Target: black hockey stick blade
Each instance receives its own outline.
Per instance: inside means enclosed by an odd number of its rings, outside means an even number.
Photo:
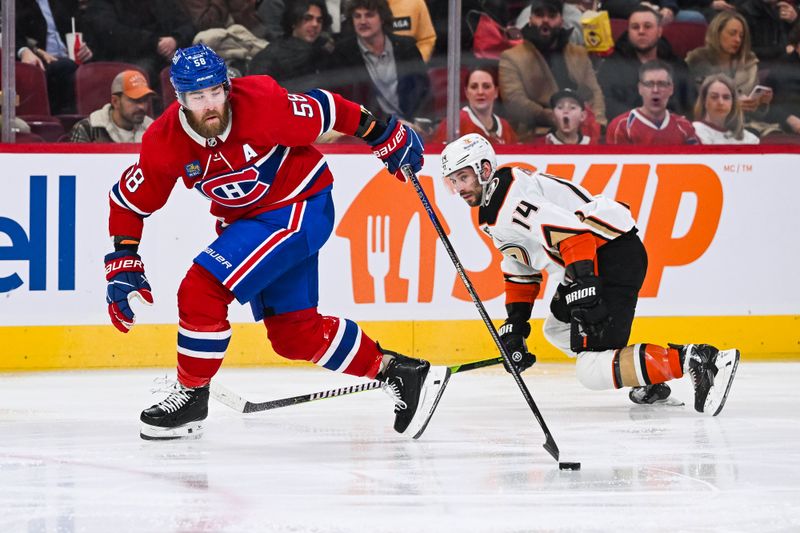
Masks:
[[[265,411],[314,401],[329,398],[337,397],[380,388],[382,383],[376,380],[369,382],[286,398],[262,402],[252,402],[215,381],[211,385],[211,396],[221,403],[241,413],[251,413]],[[473,370],[502,363],[502,358],[492,358],[452,366],[448,367],[451,374]]]
[[[438,235],[473,302],[506,364],[510,372],[544,434],[546,438],[543,448],[558,462],[560,452],[546,423],[519,372],[513,364],[509,353],[499,336],[486,310],[443,228],[441,223],[424,191],[416,174],[410,165],[404,165],[401,169],[406,178],[411,182]]]

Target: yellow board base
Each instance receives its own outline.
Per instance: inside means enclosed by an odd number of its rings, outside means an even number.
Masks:
[[[0,327],[0,345],[3,349],[0,361],[0,371],[20,371],[102,368],[147,367],[175,367],[176,325],[139,325],[125,336],[110,326],[62,326]],[[700,317],[648,317],[636,318],[630,342],[648,342],[664,345],[668,342],[683,343],[706,343],[721,347],[737,347],[745,360],[800,360],[800,315],[784,316]],[[495,356],[498,352],[484,324],[477,320],[458,321],[359,322],[365,332],[386,347],[399,352],[428,359],[435,364],[456,364]],[[277,356],[269,345],[263,324],[233,324],[233,338],[226,356],[225,366],[303,365]],[[529,348],[542,362],[566,362],[569,358],[551,346],[541,335],[542,320],[533,320],[533,332],[528,342]]]

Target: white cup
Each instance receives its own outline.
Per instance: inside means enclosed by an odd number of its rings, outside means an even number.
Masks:
[[[77,42],[77,47],[80,48],[83,42],[82,32],[71,32],[65,34],[66,44],[68,55],[71,60],[76,61],[76,40]]]

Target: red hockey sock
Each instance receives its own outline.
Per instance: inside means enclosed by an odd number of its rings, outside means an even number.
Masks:
[[[231,328],[227,318],[228,305],[233,301],[233,294],[219,283],[213,276],[200,266],[193,264],[183,281],[178,292],[178,306],[180,319],[177,346],[177,363],[178,381],[187,387],[196,387],[206,385],[220,368],[231,337]]]
[[[265,318],[264,322],[268,331],[268,336],[274,350],[283,357],[295,360],[307,360],[331,370],[353,375],[374,378],[378,372],[382,356],[375,342],[366,335],[355,322],[346,319],[320,315],[315,307]]]

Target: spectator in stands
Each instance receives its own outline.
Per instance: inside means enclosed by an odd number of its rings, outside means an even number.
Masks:
[[[45,71],[47,82],[49,101],[52,115],[75,113],[75,99],[74,80],[77,64],[91,60],[93,56],[92,49],[83,41],[75,52],[75,62],[69,58],[65,34],[72,32],[72,18],[78,18],[78,8],[76,3],[68,0],[15,0],[16,47],[17,57],[21,62],[37,66]]]
[[[735,0],[678,0],[680,11],[676,17],[676,21],[690,22],[694,22],[706,24],[712,20],[720,11],[736,11]]]
[[[785,52],[788,41],[789,32],[800,23],[798,19],[798,9],[793,2],[782,0],[740,0],[737,4],[737,8],[745,20],[750,32],[753,52],[763,62],[770,62],[781,57]]]
[[[89,0],[89,6],[84,16],[85,30],[85,37],[95,53],[95,59],[100,60],[125,62],[135,64],[145,71],[152,83],[157,82],[159,74],[163,67],[167,66],[177,48],[190,45],[195,32],[192,22],[178,0],[163,0],[142,2],[138,0]]]
[[[786,52],[774,65],[770,72],[769,79],[769,85],[774,87],[774,98],[771,104],[769,116],[771,121],[780,123],[784,131],[800,135],[800,27],[795,27],[788,37],[789,41]]]
[[[577,0],[565,0],[563,3],[562,13],[563,27],[566,30],[571,30],[569,42],[578,45],[585,45],[581,20],[583,14],[588,8],[592,8],[584,2]],[[516,20],[516,27],[521,29],[525,27],[529,22],[531,10],[530,2],[519,14]]]
[[[284,0],[257,0],[257,14],[264,24],[266,32],[264,36],[267,40],[272,41],[279,39],[283,36],[283,30],[281,22],[286,3]],[[325,0],[327,10],[331,18],[331,25],[330,32],[334,40],[338,40],[339,35],[345,28],[345,8],[346,0]]]
[[[256,13],[256,0],[180,0],[198,33],[193,37],[193,44],[205,44],[223,58],[232,76],[240,76],[247,72],[248,65],[255,55],[266,47],[268,43],[263,37],[266,33],[266,28]]]
[[[745,114],[745,126],[760,137],[781,130],[777,124],[764,122],[767,108],[773,97],[772,89],[757,93],[753,91],[758,83],[758,59],[751,50],[750,35],[746,21],[738,12],[722,11],[713,19],[706,32],[706,45],[690,52],[686,58],[691,77],[698,88],[709,75],[721,73],[733,79],[740,106]]]
[[[285,10],[285,0],[262,0],[257,6],[257,14],[263,23],[265,29],[264,38],[270,42],[280,39],[283,35],[283,29],[281,23],[283,14]]]
[[[701,86],[694,110],[694,116],[698,119],[692,123],[696,133],[702,144],[756,144],[760,142],[758,137],[752,133],[744,129],[743,113],[737,99],[733,80],[723,74],[716,74],[708,77]]]
[[[581,129],[586,118],[585,101],[578,93],[570,89],[563,89],[552,95],[550,104],[556,119],[556,125],[544,136],[544,143],[551,145],[581,145],[598,144],[598,139],[582,133]]]
[[[464,135],[470,133],[477,133],[482,135],[493,144],[509,144],[517,142],[517,136],[510,124],[504,119],[494,113],[494,108],[499,92],[493,73],[487,67],[477,67],[470,71],[467,80],[465,90],[467,104],[461,109],[459,117],[459,135]],[[447,143],[447,122],[442,120],[430,142],[435,143]]]
[[[387,0],[393,16],[393,31],[394,35],[413,37],[423,59],[427,63],[430,59],[434,49],[437,38],[425,0]]]
[[[740,14],[730,11],[724,11],[717,15],[708,27],[706,33],[705,46],[689,52],[686,59],[692,79],[698,87],[711,74],[722,73],[734,80],[738,94],[749,94],[758,81],[758,59],[751,50],[750,37],[746,22]],[[757,107],[742,102],[744,109]]]
[[[256,0],[181,0],[182,5],[189,16],[197,32],[215,28],[226,28],[233,24],[242,25],[257,37],[263,37],[266,32],[266,28],[256,12]]]
[[[354,30],[354,34],[343,38],[337,45],[334,52],[334,64],[337,72],[327,74],[331,88],[351,100],[360,102],[382,119],[394,114],[410,123],[421,114],[430,92],[427,68],[413,38],[394,35],[392,31],[392,14],[386,0],[352,0],[347,4],[346,13],[347,20]]]
[[[671,113],[666,109],[669,99],[673,93],[672,66],[660,60],[653,60],[640,66],[638,88],[643,102],[642,106],[631,110],[613,119],[606,132],[606,143],[611,144],[644,144],[648,145],[669,144],[697,144],[699,141],[692,125],[685,117]]]
[[[499,66],[500,93],[508,114],[521,122],[518,133],[534,130],[538,126],[548,129],[556,124],[553,113],[549,105],[550,97],[561,88],[572,88],[582,95],[591,106],[591,113],[586,122],[606,124],[604,99],[585,48],[568,42],[570,32],[562,28],[562,0],[533,0],[529,24],[522,30],[523,42],[501,53]]]
[[[628,19],[628,28],[616,41],[613,53],[604,59],[598,70],[597,78],[605,98],[606,115],[612,118],[642,104],[637,88],[639,66],[649,61],[659,59],[670,64],[675,74],[675,94],[670,103],[670,110],[680,114],[688,114],[694,101],[693,94],[695,89],[688,77],[688,70],[685,62],[673,53],[671,45],[662,35],[662,23],[660,15],[646,5],[640,5],[633,11]]]
[[[299,93],[325,85],[321,73],[331,66],[334,43],[327,32],[330,28],[331,20],[324,0],[288,0],[282,19],[284,36],[273,42],[253,58],[248,69],[249,74],[268,74],[274,78],[289,91]]]
[[[617,18],[628,19],[633,12],[641,5],[645,5],[652,8],[660,14],[663,25],[671,23],[680,11],[678,0],[649,0],[645,1],[639,0],[603,0],[602,5],[603,9],[606,10],[611,18]]]
[[[117,75],[112,82],[111,89],[111,101],[100,109],[93,112],[86,118],[81,120],[75,124],[70,132],[70,142],[95,143],[140,143],[145,130],[153,123],[153,119],[146,115],[152,96],[155,92],[149,87],[147,81],[141,72],[134,70],[126,70]]]
[[[18,134],[31,134],[31,128],[29,124],[23,120],[16,116],[15,116],[11,123],[11,127],[12,131]],[[0,111],[0,124],[2,121],[2,114]]]

